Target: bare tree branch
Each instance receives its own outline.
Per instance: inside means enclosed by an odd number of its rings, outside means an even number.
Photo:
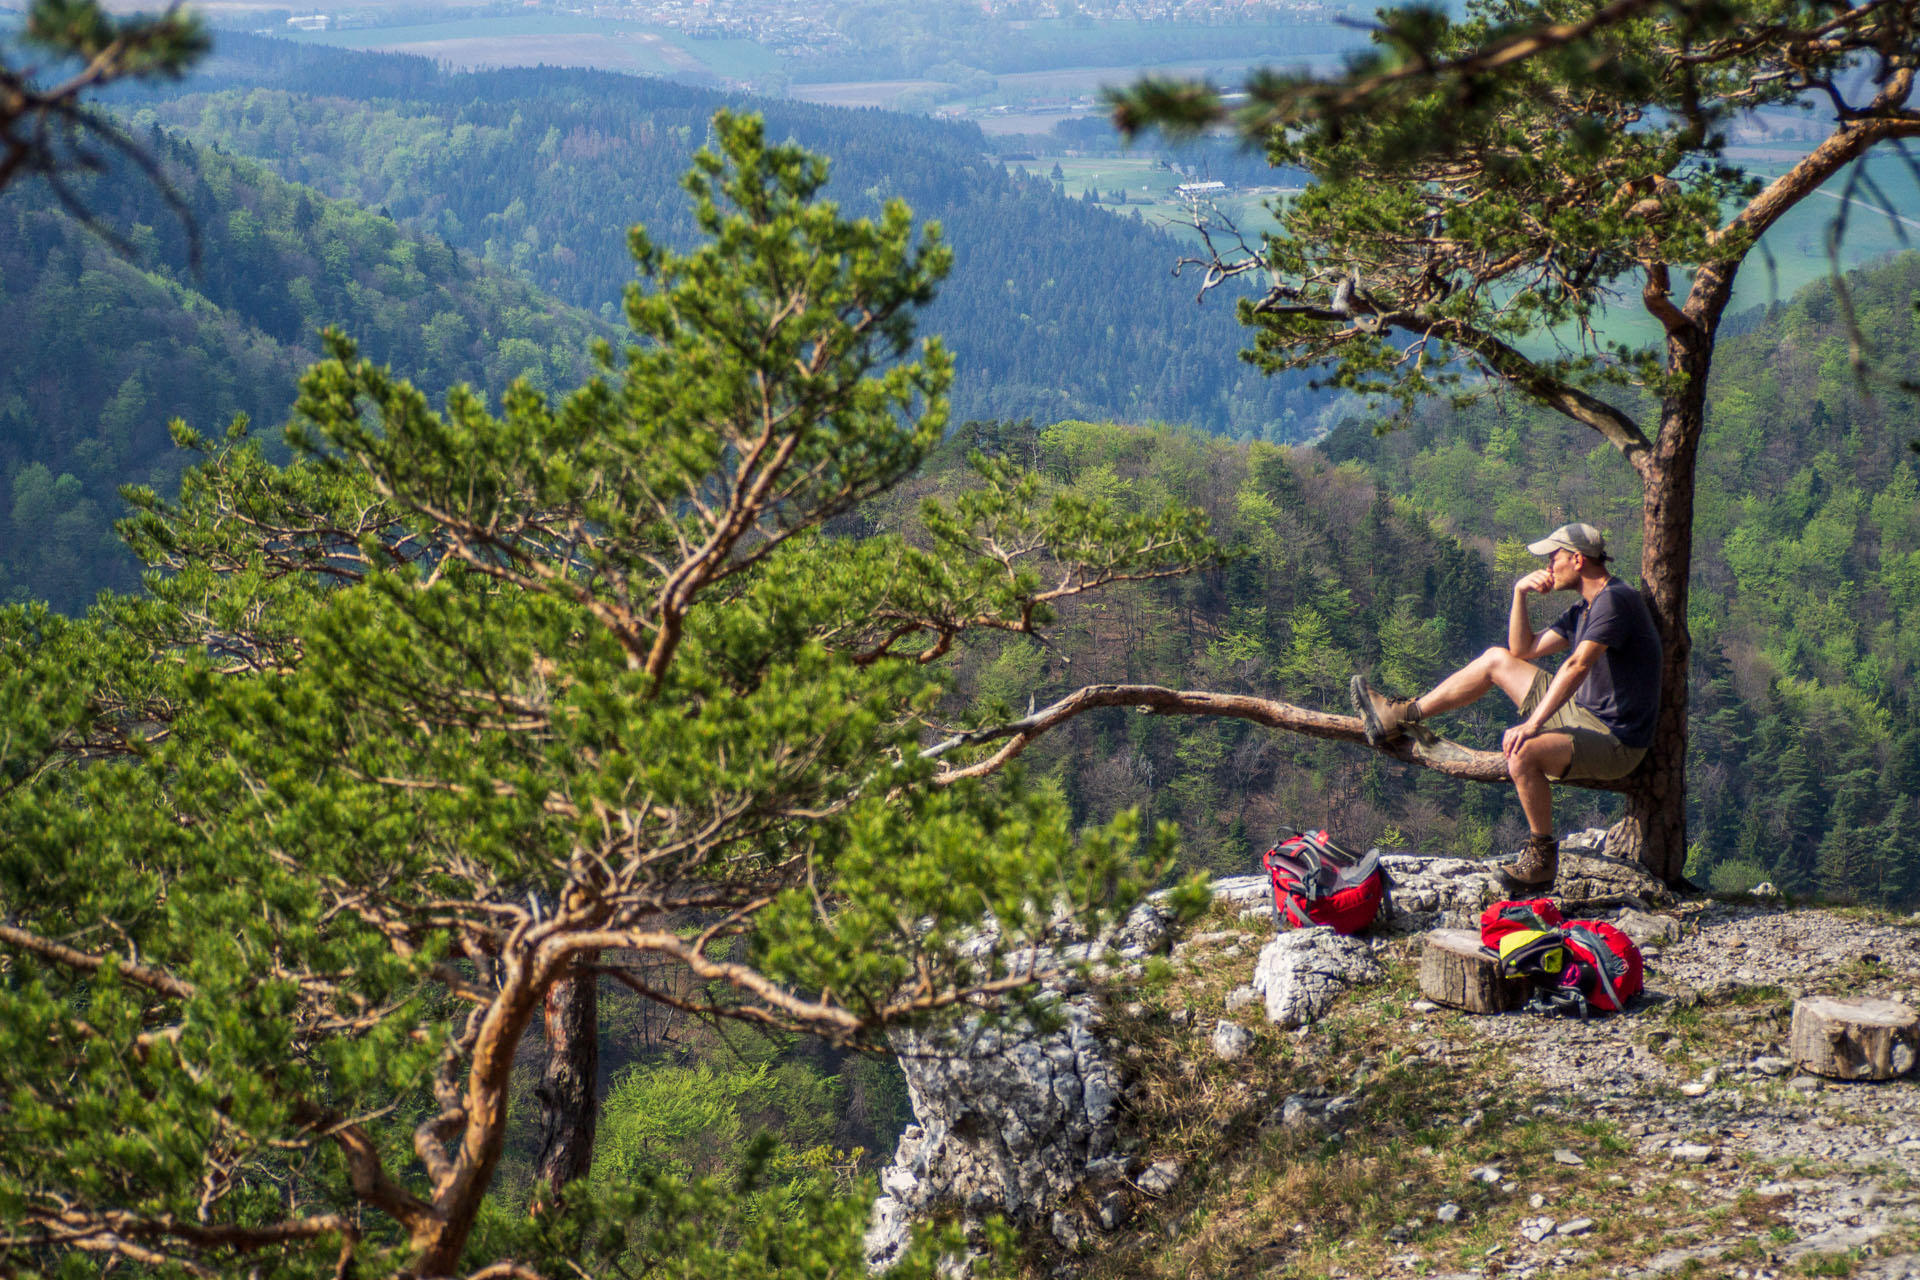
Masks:
[[[88,973],[96,973],[108,963],[108,958],[94,955],[61,944],[11,924],[0,924],[0,941],[12,945],[46,960]],[[190,1000],[198,993],[194,987],[161,970],[115,956],[113,960],[118,974],[128,981],[171,999]]]
[[[966,746],[1003,741],[1001,749],[983,761],[943,771],[936,780],[944,784],[997,772],[1044,733],[1089,711],[1109,707],[1134,707],[1153,714],[1210,716],[1245,720],[1305,736],[1365,745],[1364,727],[1358,717],[1331,714],[1272,699],[1142,685],[1096,685],[1083,688],[1016,721],[957,734],[922,750],[922,758],[937,759]],[[1431,743],[1403,737],[1379,749],[1384,755],[1464,780],[1491,783],[1509,782],[1505,758],[1500,752],[1475,750],[1437,735]],[[1599,790],[1626,790],[1625,780],[1614,782],[1571,781],[1564,784]]]

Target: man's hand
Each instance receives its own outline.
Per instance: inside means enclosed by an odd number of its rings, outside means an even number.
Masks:
[[[1508,758],[1513,757],[1527,741],[1539,734],[1541,728],[1530,720],[1509,728],[1502,737],[1502,754]]]
[[[1517,581],[1514,590],[1517,595],[1523,595],[1529,592],[1545,594],[1553,590],[1553,575],[1550,569],[1541,569],[1527,575]]]

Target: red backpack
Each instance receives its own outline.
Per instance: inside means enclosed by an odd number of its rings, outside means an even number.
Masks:
[[[1275,928],[1300,928],[1326,924],[1342,934],[1355,934],[1369,927],[1390,900],[1390,884],[1377,849],[1359,857],[1333,843],[1325,830],[1301,832],[1283,828],[1294,833],[1263,854],[1262,861],[1272,880]]]
[[[1481,915],[1480,926],[1482,945],[1498,953],[1503,939],[1516,932],[1524,930],[1548,931],[1557,929],[1565,920],[1553,899],[1543,898],[1498,901],[1487,907]]]
[[[1571,920],[1560,927],[1571,960],[1561,985],[1576,988],[1592,1008],[1605,1012],[1621,1012],[1643,989],[1644,963],[1637,945],[1613,923],[1596,920]]]
[[[1552,899],[1497,901],[1481,914],[1481,944],[1498,955],[1503,972],[1530,975],[1542,988],[1536,1002],[1549,1011],[1577,1012],[1584,1018],[1589,1011],[1620,1012],[1643,988],[1643,960],[1635,943],[1612,923],[1596,920],[1565,920]]]

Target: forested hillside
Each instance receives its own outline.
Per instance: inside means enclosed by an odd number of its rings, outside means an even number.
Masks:
[[[1695,572],[1690,624],[1696,648],[1690,795],[1691,873],[1731,888],[1767,877],[1784,888],[1903,904],[1920,895],[1920,847],[1913,808],[1920,786],[1920,725],[1915,724],[1915,677],[1920,671],[1920,503],[1912,396],[1887,386],[1870,395],[1855,376],[1833,287],[1819,283],[1722,348],[1712,387],[1695,519]],[[1374,472],[1466,538],[1507,551],[1529,530],[1580,517],[1614,530],[1628,567],[1637,559],[1637,506],[1612,458],[1585,465],[1596,440],[1516,408],[1489,405],[1467,414],[1434,416],[1406,432],[1376,439],[1356,423],[1326,443],[1330,456],[1364,460]],[[1920,363],[1920,256],[1909,254],[1851,277],[1852,299],[1878,368],[1908,370]]]
[[[988,720],[1086,683],[1122,681],[1282,696],[1305,705],[1344,710],[1347,677],[1362,668],[1411,685],[1431,679],[1457,656],[1492,644],[1504,626],[1504,597],[1481,558],[1448,537],[1410,503],[1396,500],[1359,464],[1334,464],[1315,450],[1225,441],[1189,432],[1067,421],[1042,428],[1004,422],[967,424],[902,501],[970,483],[961,457],[972,450],[1010,458],[1084,494],[1148,511],[1169,500],[1200,506],[1235,557],[1220,571],[1117,591],[1070,613],[1050,643],[1010,637],[992,656],[961,666],[954,712]],[[1129,806],[1180,827],[1184,865],[1227,875],[1248,873],[1278,824],[1333,823],[1350,838],[1482,854],[1515,832],[1508,789],[1468,786],[1345,746],[1304,739],[1234,720],[1152,716],[1116,708],[1086,714],[1038,740],[1022,757],[1028,769],[1053,778],[1089,822]],[[1463,735],[1496,734],[1506,721],[1491,708],[1461,723]],[[1610,798],[1575,793],[1573,814],[1596,819]]]
[[[443,74],[421,59],[291,46],[258,38],[224,38],[221,55],[176,98],[147,102],[157,120],[274,166],[281,176],[350,199],[518,271],[563,300],[610,315],[632,273],[625,231],[638,222],[664,243],[686,244],[692,229],[677,181],[724,96],[663,81],[556,68]],[[889,113],[844,110],[769,99],[746,103],[767,117],[770,136],[792,138],[831,157],[834,193],[853,214],[873,214],[886,197],[904,197],[921,220],[940,220],[957,262],[923,328],[944,337],[960,361],[953,403],[958,417],[1107,417],[1195,424],[1212,431],[1280,440],[1300,438],[1323,399],[1300,377],[1264,379],[1237,360],[1239,333],[1228,308],[1192,304],[1197,283],[1169,278],[1182,246],[1159,227],[1067,198],[1038,176],[1022,178],[991,158],[978,128]]]
[[[1855,378],[1833,287],[1815,285],[1726,343],[1713,386],[1696,521],[1690,876],[1732,890],[1767,878],[1786,890],[1906,906],[1920,899],[1920,716],[1920,475],[1912,397],[1889,388],[1869,395]],[[1201,504],[1240,557],[1225,571],[1171,585],[1136,588],[1076,616],[1071,640],[1047,649],[1016,640],[967,676],[963,697],[1014,703],[1104,678],[1256,692],[1344,712],[1346,676],[1367,670],[1393,691],[1413,692],[1501,637],[1510,582],[1536,565],[1523,543],[1565,520],[1589,520],[1608,532],[1622,575],[1635,579],[1640,515],[1627,471],[1596,436],[1515,403],[1493,400],[1457,412],[1438,407],[1381,436],[1369,421],[1349,421],[1316,449],[1290,450],[1072,422],[1043,429],[973,427],[976,438],[1089,491],[1149,502],[1163,495]],[[1332,822],[1346,837],[1480,856],[1512,848],[1525,833],[1508,788],[1461,785],[1364,753],[1232,723],[1110,712],[1091,715],[1028,751],[1029,767],[1054,775],[1089,819],[1130,803],[1179,823],[1191,863],[1244,873],[1277,823]],[[1853,303],[1880,369],[1920,366],[1920,255],[1910,254],[1851,276]],[[1512,713],[1498,697],[1444,723],[1449,735],[1490,748]],[[1561,831],[1615,817],[1618,797],[1568,788],[1556,793]],[[1542,623],[1567,603],[1557,597],[1536,607]]]
[[[462,380],[497,396],[516,376],[550,388],[571,387],[591,376],[590,339],[613,330],[430,238],[411,233],[384,217],[282,180],[252,162],[202,149],[153,129],[140,139],[167,169],[199,239],[199,266],[190,264],[190,231],[150,180],[125,165],[70,180],[81,200],[104,225],[121,229],[132,253],[123,256],[63,209],[46,189],[26,184],[0,200],[0,292],[9,322],[0,328],[0,492],[0,597],[44,599],[69,612],[83,607],[102,587],[135,588],[135,566],[111,531],[122,510],[117,486],[137,482],[170,494],[190,457],[172,445],[166,424],[176,416],[212,431],[240,412],[266,427],[286,419],[299,372],[317,358],[320,329],[337,324],[362,340],[368,353],[437,394]]]

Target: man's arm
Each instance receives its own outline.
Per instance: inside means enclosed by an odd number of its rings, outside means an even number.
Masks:
[[[1561,652],[1567,647],[1568,639],[1564,634],[1551,629],[1537,636],[1532,629],[1526,602],[1527,594],[1535,592],[1544,594],[1552,589],[1552,573],[1542,569],[1515,582],[1509,621],[1508,650],[1516,657],[1528,661]]]
[[[1589,639],[1581,642],[1555,674],[1543,699],[1525,721],[1509,729],[1503,737],[1502,751],[1510,756],[1525,742],[1539,733],[1543,724],[1571,698],[1606,651],[1605,644]],[[1553,633],[1564,645],[1566,637]]]

